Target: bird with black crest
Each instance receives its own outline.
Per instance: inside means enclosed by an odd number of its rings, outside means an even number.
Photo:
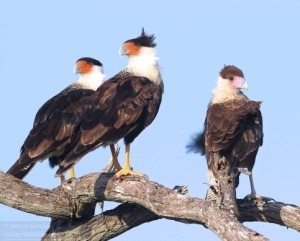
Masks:
[[[164,86],[157,60],[156,52],[154,40],[154,35],[147,35],[143,29],[141,35],[135,38],[125,41],[119,51],[120,55],[125,55],[129,58],[127,67],[122,70],[99,87],[93,96],[92,101],[91,108],[84,116],[76,128],[76,133],[68,149],[64,152],[56,175],[59,176],[69,169],[85,155],[100,146],[110,146],[110,148],[117,172],[117,177],[128,175],[143,175],[140,173],[133,171],[130,165],[130,148],[131,144],[135,139],[146,127],[150,125],[157,115],[161,103]],[[123,138],[125,145],[125,165],[120,169],[115,151],[114,144]]]
[[[82,116],[90,106],[90,102],[92,95],[96,90],[104,81],[104,75],[102,63],[94,58],[84,57],[77,60],[74,69],[74,73],[79,75],[79,79],[51,98],[40,107],[35,117],[33,126],[25,140],[21,148],[21,152],[18,159],[8,171],[7,173],[21,179],[25,177],[38,161],[49,159],[51,168],[57,165],[59,158],[69,144],[75,128]],[[70,178],[75,177],[74,168],[70,168]],[[61,176],[63,182],[65,176]]]

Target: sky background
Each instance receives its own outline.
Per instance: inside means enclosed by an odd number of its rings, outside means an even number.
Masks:
[[[220,70],[226,64],[234,64],[242,69],[250,89],[245,93],[250,99],[263,101],[261,109],[264,121],[264,144],[259,151],[254,169],[254,179],[257,193],[284,202],[300,205],[299,185],[300,181],[299,171],[300,123],[299,99],[300,15],[300,1],[283,0],[221,1],[214,0],[208,1],[140,1],[136,0],[124,1],[20,1],[11,0],[0,2],[0,56],[1,86],[0,102],[1,150],[0,170],[6,171],[18,158],[19,150],[32,126],[35,114],[42,104],[78,78],[72,71],[75,61],[81,57],[92,57],[101,60],[108,79],[127,65],[127,58],[118,56],[118,51],[123,42],[139,35],[143,26],[148,34],[156,34],[157,52],[165,86],[165,91],[160,110],[154,122],[136,139],[131,148],[131,163],[135,170],[147,174],[151,180],[171,188],[177,185],[188,185],[190,196],[204,198],[206,190],[206,159],[199,155],[186,153],[185,147],[193,133],[202,129],[207,107]],[[167,220],[160,220],[137,227],[114,239],[115,241],[140,240],[146,241],[155,240],[191,241],[202,240],[212,241],[219,240],[212,232],[199,225],[189,225]],[[0,239],[4,240],[5,227],[14,234],[26,230],[32,231],[37,241],[49,226],[50,218],[40,217],[0,205]],[[56,169],[51,169],[45,160],[36,166],[24,180],[35,186],[51,189],[60,184],[60,180],[54,177]],[[76,175],[80,176],[103,169],[110,156],[109,149],[100,148],[86,156],[76,167]],[[299,233],[281,226],[256,222],[244,224],[273,240],[299,240]],[[237,194],[240,199],[250,193],[248,177],[242,176]],[[114,207],[115,203],[105,202],[105,210]],[[124,159],[124,147],[122,142],[120,164]],[[33,224],[25,229],[22,224]]]

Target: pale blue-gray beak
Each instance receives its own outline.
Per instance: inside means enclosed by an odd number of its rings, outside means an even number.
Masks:
[[[246,90],[248,89],[248,85],[246,81],[243,77],[235,76],[231,82],[231,86],[232,85],[236,88],[240,89],[244,89]]]
[[[119,50],[119,54],[120,56],[125,55],[127,55],[127,51],[124,47],[123,45]]]
[[[240,89],[243,89],[248,90],[248,85],[245,79],[241,84],[240,87]]]
[[[77,64],[76,63],[73,69],[73,73],[76,74],[81,72],[81,70]]]

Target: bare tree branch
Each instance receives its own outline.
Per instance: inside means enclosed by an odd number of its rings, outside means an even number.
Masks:
[[[76,237],[76,232],[86,233],[86,235],[93,235],[97,238],[91,240],[106,240],[142,223],[151,221],[161,218],[165,218],[188,223],[198,223],[210,229],[223,240],[267,240],[266,238],[242,225],[234,215],[219,208],[217,204],[197,198],[189,197],[150,181],[145,178],[128,176],[121,179],[114,178],[113,174],[101,173],[90,174],[77,179],[73,179],[61,186],[52,190],[48,190],[34,187],[0,171],[0,180],[2,184],[0,188],[0,203],[28,212],[53,218],[66,219],[65,229],[57,232],[58,223],[63,220],[54,220],[48,233],[44,238],[46,239],[62,233]],[[290,227],[299,231],[300,211],[299,207],[276,202],[270,203],[255,204],[248,201],[239,201],[240,221],[260,221],[276,223]],[[125,205],[92,218],[91,214],[80,220],[75,218],[82,217],[87,207],[94,207],[95,203],[101,200],[136,203],[129,207]],[[105,227],[111,223],[119,223],[113,232],[110,226]],[[138,210],[139,216],[131,215],[132,208]],[[88,208],[92,214],[93,216],[93,208]]]
[[[159,219],[161,218],[149,210],[137,204],[132,204],[126,203],[120,205],[116,208],[112,210],[107,211],[89,220],[76,221],[70,222],[69,220],[57,219],[53,220],[49,229],[45,235],[42,240],[68,240],[74,237],[79,237],[83,240],[108,240],[121,234],[141,224]],[[176,186],[172,189],[180,193],[185,194],[187,193],[187,186]],[[72,228],[72,232],[68,231]],[[81,231],[84,230],[84,233]]]
[[[50,190],[35,187],[28,184],[10,175],[4,173],[0,170],[0,203],[19,210],[34,214],[41,216],[53,217],[58,218],[62,218],[73,217],[74,211],[70,205],[70,199],[67,195],[67,193],[58,189],[52,191]]]
[[[154,213],[143,207],[135,204],[121,204],[116,208],[112,210],[107,211],[102,214],[87,220],[83,220],[73,221],[60,219],[58,220],[52,221],[50,228],[42,239],[43,240],[72,240],[76,237],[80,237],[80,240],[102,240],[108,240],[121,234],[127,231],[132,228],[139,226],[141,224],[159,219],[160,217],[154,214]]]
[[[300,208],[296,206],[291,204],[287,204],[280,202],[258,203],[252,203],[248,201],[242,200],[238,200],[241,217],[240,219],[242,222],[249,221],[259,221],[272,223],[277,224],[288,227],[300,232]]]
[[[107,211],[100,215],[96,216],[90,220],[82,222],[69,222],[68,224],[58,225],[52,225],[42,240],[49,240],[53,239],[62,240],[67,240],[68,238],[77,237],[87,238],[90,240],[98,240],[102,241],[107,240],[122,234],[132,228],[136,227],[141,224],[159,219],[161,218],[144,207],[134,204],[122,204],[113,210]],[[244,200],[239,200],[240,207],[240,211],[246,220],[242,221],[266,221],[275,213],[279,213],[281,207],[280,203],[272,203],[269,205],[264,205],[263,209],[265,210],[268,215],[264,217],[264,211],[259,214],[252,216],[252,212],[258,213],[257,207]],[[286,213],[285,218],[289,217],[287,213],[297,211],[298,213],[300,209],[289,205],[285,205],[282,209],[288,209],[289,211],[290,212],[282,211],[284,213]],[[295,216],[294,221],[292,226],[299,226],[299,220],[298,223]],[[273,220],[275,224],[281,219],[277,215]],[[285,225],[281,222],[279,222],[280,225]],[[68,232],[71,228],[73,232]],[[81,233],[83,229],[86,233]],[[266,210],[271,209],[270,212]]]

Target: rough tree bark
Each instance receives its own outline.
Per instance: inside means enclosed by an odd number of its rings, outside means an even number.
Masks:
[[[42,240],[64,240],[75,238],[85,240],[107,240],[141,224],[159,219],[164,218],[186,223],[196,223],[209,229],[223,240],[268,240],[266,237],[244,226],[241,222],[248,221],[260,221],[278,224],[300,231],[300,208],[296,206],[279,202],[257,203],[245,200],[238,200],[239,220],[232,213],[220,208],[216,203],[185,195],[180,192],[167,188],[157,183],[150,181],[143,177],[136,177],[128,176],[121,179],[115,178],[113,174],[105,173],[97,173],[89,174],[80,178],[71,180],[52,190],[43,189],[32,186],[0,171],[0,203],[30,213],[53,218],[50,227]],[[114,201],[123,203],[116,208],[96,216],[92,216],[95,205],[97,201]]]

